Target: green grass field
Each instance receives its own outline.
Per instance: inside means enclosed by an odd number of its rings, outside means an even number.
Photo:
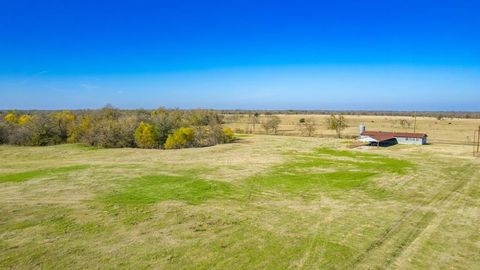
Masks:
[[[24,147],[0,146],[0,268],[27,269],[37,268],[54,269],[146,269],[389,269],[480,269],[480,159],[470,157],[470,147],[457,145],[395,146],[388,148],[365,148],[347,149],[347,140],[254,135],[242,137],[235,143],[205,148],[176,150],[98,149],[74,145],[63,145],[48,147]]]

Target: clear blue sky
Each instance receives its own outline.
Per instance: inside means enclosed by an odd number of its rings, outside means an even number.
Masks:
[[[153,108],[161,106],[186,108],[249,109],[354,109],[377,110],[480,110],[480,1],[365,0],[339,1],[234,1],[146,1],[142,0],[128,1],[49,1],[0,0],[0,108],[36,109],[97,108],[109,103],[122,108]]]

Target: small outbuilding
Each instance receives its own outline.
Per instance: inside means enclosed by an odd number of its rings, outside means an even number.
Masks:
[[[359,141],[366,142],[372,145],[376,145],[385,146],[397,144],[410,144],[423,145],[428,143],[427,139],[429,135],[422,133],[416,133],[394,132],[372,131],[366,131],[364,125],[360,125],[360,134]]]

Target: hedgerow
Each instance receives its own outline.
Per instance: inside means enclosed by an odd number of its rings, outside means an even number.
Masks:
[[[209,146],[234,141],[234,135],[231,129],[222,129],[223,116],[215,111],[203,110],[168,110],[163,108],[152,111],[140,110],[124,111],[108,106],[99,110],[77,111],[55,111],[51,112],[41,111],[18,112],[12,111],[0,113],[0,144],[9,144],[35,146],[53,145],[64,143],[80,143],[92,146],[110,148],[128,147],[177,149],[177,148]]]

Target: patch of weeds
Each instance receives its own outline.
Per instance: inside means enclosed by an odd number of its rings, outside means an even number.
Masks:
[[[368,179],[370,177],[375,175],[375,173],[367,172],[362,172],[340,171],[324,173],[314,173],[296,174],[298,173],[288,174],[281,171],[270,175],[262,176],[252,179],[255,183],[263,186],[280,189],[284,191],[300,192],[307,189],[311,190],[314,189],[320,190],[341,189],[348,189],[357,188],[364,185]]]
[[[337,150],[326,148],[316,149],[316,153],[329,156],[336,157],[343,157],[352,159],[354,160],[335,160],[336,163],[343,164],[352,164],[360,169],[369,170],[377,170],[381,172],[388,172],[400,174],[405,174],[409,169],[413,167],[413,163],[406,160],[395,159],[376,154],[356,152],[356,151]]]
[[[184,202],[188,204],[195,205],[200,204],[210,199],[219,198],[228,198],[233,196],[233,188],[231,184],[215,181],[209,181],[200,179],[192,175],[175,176],[167,175],[151,175],[136,178],[129,181],[125,186],[114,192],[102,198],[102,201],[108,205],[107,209],[111,214],[118,215],[121,213],[126,219],[127,223],[134,224],[149,219],[153,214],[149,206],[162,201],[172,200]]]
[[[71,232],[78,229],[78,225],[73,219],[66,215],[56,215],[45,221],[45,222],[53,228],[54,228],[56,232],[65,233]]]
[[[137,205],[137,206],[153,204],[161,201],[170,200],[176,200],[185,202],[189,204],[199,204],[209,199],[228,196],[232,191],[231,185],[226,183],[215,181],[207,181],[199,179],[193,176],[180,176],[158,175],[144,176],[131,180],[124,188],[109,195],[105,198],[105,202],[112,204],[123,205]]]
[[[95,223],[86,223],[84,224],[76,222],[75,220],[67,215],[58,215],[53,217],[49,220],[42,223],[42,225],[47,225],[51,228],[58,233],[74,233],[74,232],[83,234],[88,233],[93,234],[100,233],[106,230],[105,226]]]
[[[70,166],[54,168],[41,169],[23,172],[17,173],[8,174],[0,175],[0,183],[9,182],[22,182],[37,178],[54,175],[68,173],[74,171],[85,169],[91,166],[88,165],[73,165],[75,166]]]
[[[373,196],[378,197],[385,197],[388,192],[376,186],[370,180],[374,177],[383,173],[405,174],[413,165],[411,162],[387,157],[381,155],[325,148],[320,148],[311,153],[289,153],[291,160],[284,164],[277,166],[267,174],[255,176],[249,179],[249,183],[288,192],[300,193],[312,191],[342,190],[361,189]]]
[[[20,221],[3,224],[0,224],[2,229],[6,231],[23,230],[37,225],[37,222],[35,222],[31,220],[23,220],[25,221]]]
[[[9,231],[23,230],[38,226],[42,226],[46,229],[46,233],[55,235],[57,234],[74,233],[78,233],[82,234],[87,233],[93,234],[103,232],[107,230],[105,226],[97,222],[83,223],[78,222],[72,215],[73,210],[67,208],[53,207],[32,207],[34,208],[22,209],[15,213],[15,215],[22,215],[29,218],[21,220],[16,220],[10,217],[5,223],[0,223],[0,230]],[[6,213],[8,217],[14,213]]]

